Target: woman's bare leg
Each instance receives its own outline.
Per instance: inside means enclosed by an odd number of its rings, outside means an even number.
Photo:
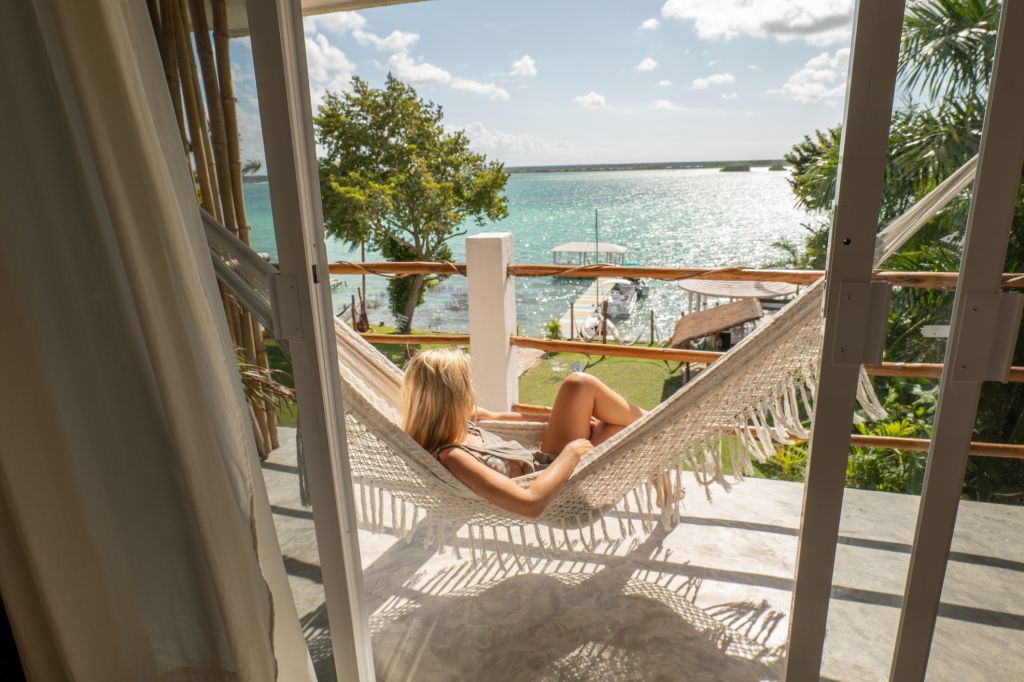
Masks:
[[[542,451],[554,454],[559,453],[570,441],[581,438],[591,439],[591,417],[597,418],[601,424],[594,435],[604,440],[642,416],[644,412],[595,377],[584,373],[572,373],[563,381],[555,400],[542,443]]]

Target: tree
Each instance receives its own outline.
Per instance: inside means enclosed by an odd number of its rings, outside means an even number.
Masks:
[[[419,98],[414,89],[389,74],[383,89],[376,89],[354,76],[350,93],[327,93],[315,117],[316,138],[322,152],[318,163],[326,232],[354,246],[364,242],[391,261],[452,260],[449,240],[466,232],[457,230],[469,219],[480,225],[507,217],[507,200],[503,192],[508,178],[502,164],[470,150],[468,137],[461,131],[445,131],[441,106]],[[390,279],[388,286],[390,307],[398,322],[398,332],[407,333],[411,328],[415,309],[422,300],[426,276]]]

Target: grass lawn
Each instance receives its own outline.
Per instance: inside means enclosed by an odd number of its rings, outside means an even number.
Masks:
[[[651,409],[675,392],[682,385],[683,375],[682,364],[661,361],[624,358],[591,356],[589,363],[586,355],[574,353],[547,354],[539,365],[520,378],[520,402],[548,406],[552,405],[560,383],[572,370],[574,364],[584,367],[586,372],[599,378],[635,404],[645,409]]]

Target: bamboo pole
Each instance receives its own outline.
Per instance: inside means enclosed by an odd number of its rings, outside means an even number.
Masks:
[[[219,197],[222,210],[222,222],[234,235],[238,236],[238,227],[229,180],[230,176],[225,125],[219,90],[218,78],[203,0],[190,0],[193,34],[202,74],[202,83],[207,103],[213,154],[218,182]]]
[[[173,0],[159,0],[159,11],[161,19],[158,34],[158,44],[160,51],[162,64],[171,98],[180,137],[184,147],[186,139],[185,123],[183,118],[182,107],[181,85],[177,60],[175,41],[175,25],[176,21]]]
[[[240,156],[236,101],[234,96],[230,62],[230,56],[226,0],[213,0],[214,39],[216,50],[216,65],[226,144],[227,160],[234,211],[237,223],[239,237],[246,245],[250,243],[250,228],[248,224],[244,201],[242,167]]]
[[[174,47],[177,57],[177,64],[182,83],[183,98],[192,154],[200,189],[200,204],[220,222],[221,216],[215,198],[216,194],[212,183],[215,182],[207,156],[205,141],[205,115],[201,109],[202,104],[198,94],[195,65],[191,57],[191,47],[185,27],[183,9],[178,2],[170,0],[175,34]]]
[[[584,268],[537,264],[513,264],[508,267],[509,276],[553,276],[587,278],[622,276],[666,280],[703,279],[720,281],[765,281],[807,285],[815,282],[825,274],[819,270],[784,270],[741,268],[651,268],[632,266],[588,266]],[[440,274],[466,275],[466,265],[462,263],[422,261],[398,262],[372,262],[360,263],[341,261],[328,264],[330,274],[368,274],[391,275]],[[911,288],[954,289],[958,278],[958,272],[881,271],[873,273],[874,280],[888,282],[896,286]],[[1003,273],[1003,288],[1024,288],[1024,273]]]

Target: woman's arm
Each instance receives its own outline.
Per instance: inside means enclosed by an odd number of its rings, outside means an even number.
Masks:
[[[579,439],[569,443],[549,467],[539,474],[528,488],[523,488],[512,480],[488,467],[464,450],[457,448],[446,450],[440,456],[441,461],[454,475],[465,483],[482,498],[499,507],[517,514],[533,518],[539,517],[562,488],[582,456],[594,447],[588,440]]]
[[[548,413],[532,413],[526,414],[518,412],[496,412],[477,407],[471,418],[478,420],[524,421],[535,422],[548,422]]]

